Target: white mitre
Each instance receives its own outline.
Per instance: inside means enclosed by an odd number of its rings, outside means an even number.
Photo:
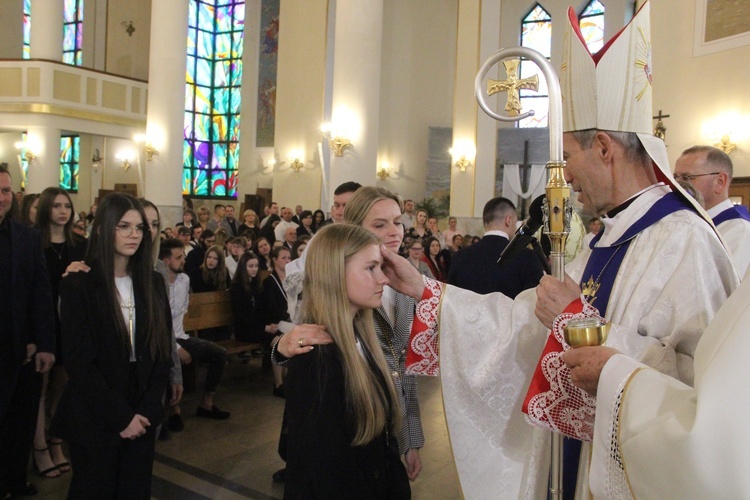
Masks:
[[[579,22],[572,6],[568,12],[569,23],[566,27],[560,80],[563,103],[563,131],[568,132],[595,129],[608,131],[636,133],[654,163],[657,180],[667,183],[689,201],[707,221],[711,220],[694,198],[685,192],[673,178],[664,141],[652,134],[652,79],[650,21],[650,2],[645,2],[630,22],[595,54],[590,53],[579,27]]]

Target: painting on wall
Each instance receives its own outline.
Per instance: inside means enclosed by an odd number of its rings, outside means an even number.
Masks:
[[[275,111],[278,50],[279,16],[279,0],[262,0],[261,19],[258,80],[258,100],[256,138],[256,147],[274,147]]]
[[[730,49],[750,44],[750,0],[696,0],[695,11],[694,57],[696,57]]]

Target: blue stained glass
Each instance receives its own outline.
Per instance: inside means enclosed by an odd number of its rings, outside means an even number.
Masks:
[[[233,29],[236,31],[244,32],[245,7],[245,3],[241,3],[234,6],[234,16],[233,14],[234,24]]]
[[[31,12],[31,0],[24,0],[23,5],[23,42],[22,59],[30,59],[30,34]]]
[[[200,2],[198,8],[198,27],[205,30],[213,32],[214,30],[214,8],[206,3]]]
[[[83,0],[64,0],[63,9],[63,16],[64,20],[63,27],[63,62],[78,66],[82,65],[82,48],[83,20]]]
[[[546,127],[548,110],[548,89],[544,78],[536,64],[526,60],[521,61],[519,78],[526,78],[538,75],[539,86],[538,91],[526,90],[520,90],[522,113],[531,110],[535,110],[535,115],[517,122],[519,127]],[[548,59],[551,54],[552,26],[552,19],[548,12],[537,3],[534,8],[523,18],[521,25],[521,45],[536,50]]]
[[[183,190],[188,189],[195,196],[236,197],[237,173],[236,168],[239,164],[239,117],[231,112],[239,112],[241,75],[242,33],[231,32],[244,26],[244,19],[238,19],[236,15],[245,13],[244,2],[240,0],[189,0],[191,18],[188,24],[195,25],[196,14],[200,30],[189,30],[188,36],[187,53],[194,47],[199,59],[188,58],[184,127],[186,142],[183,153],[184,165]],[[230,150],[232,155],[230,168],[228,156]]]
[[[211,65],[208,60],[204,59],[196,59],[197,62],[194,74],[195,83],[198,85],[210,86],[212,85],[211,74]]]
[[[77,136],[63,136],[60,140],[60,187],[72,192],[78,192],[78,187],[79,164],[80,154],[80,138]]]
[[[197,4],[192,0],[189,4],[188,21],[188,26],[193,28],[197,26]]]

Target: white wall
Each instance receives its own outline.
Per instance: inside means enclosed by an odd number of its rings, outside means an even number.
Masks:
[[[654,91],[653,105],[656,113],[660,108],[671,117],[663,121],[667,129],[666,140],[670,162],[673,166],[681,151],[693,145],[707,143],[707,139],[701,132],[703,122],[728,112],[736,112],[746,117],[750,116],[750,94],[747,90],[750,79],[750,45],[694,58],[693,49],[695,14],[695,2],[682,0],[657,0],[651,4],[652,26],[652,52]],[[750,176],[750,137],[746,136],[743,140],[737,142],[737,150],[731,154],[735,169],[735,177]]]
[[[398,179],[390,178],[379,184],[408,198],[420,200],[424,197],[428,147],[428,130],[429,126],[452,127],[457,18],[457,0],[385,0],[384,9],[379,143],[379,161],[388,161],[397,171]],[[373,184],[377,181],[373,171]]]

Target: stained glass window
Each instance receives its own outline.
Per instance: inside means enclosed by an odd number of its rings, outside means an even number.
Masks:
[[[190,0],[188,26],[183,158],[183,194],[202,197],[236,198],[238,177],[242,64],[245,6],[244,0]]]
[[[28,172],[29,164],[27,159],[26,161],[26,148],[25,146],[27,142],[27,134],[25,131],[21,136],[20,144],[22,145],[19,151],[19,155],[21,167],[22,174],[21,183],[21,187],[25,189],[27,185],[28,181]]]
[[[522,113],[534,109],[535,115],[524,119],[519,122],[519,127],[546,127],[548,122],[548,92],[545,80],[539,68],[532,61],[522,60],[520,67],[520,78],[528,78],[538,74],[539,87],[538,91],[526,90],[520,90],[520,98],[523,109]],[[551,15],[537,3],[523,19],[521,25],[521,45],[536,50],[544,56],[549,59],[551,55],[552,25]]]
[[[592,54],[597,52],[603,47],[604,31],[604,16],[605,8],[599,0],[591,0],[584,9],[579,16],[579,23],[580,29],[589,50]]]
[[[63,11],[63,62],[67,64],[78,66],[82,66],[82,44],[83,22],[83,0],[64,0]]]
[[[31,0],[24,0],[23,5],[23,48],[22,59],[30,59],[30,33],[31,11]]]
[[[65,189],[70,192],[78,192],[79,159],[80,155],[80,136],[62,136],[60,142],[60,187]]]

